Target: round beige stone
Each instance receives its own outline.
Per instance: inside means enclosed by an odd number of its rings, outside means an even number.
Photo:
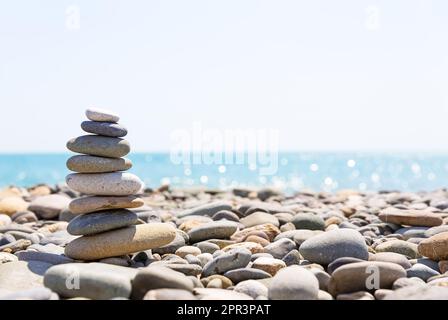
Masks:
[[[261,253],[265,252],[265,250],[263,246],[262,246],[258,243],[247,241],[248,242],[243,242],[231,244],[224,247],[222,250],[225,252],[229,251],[236,248],[244,248],[248,250],[253,254],[257,253]]]
[[[420,242],[418,246],[418,250],[420,254],[433,260],[438,261],[444,260],[448,260],[448,232],[442,232]]]
[[[254,231],[261,231],[265,233],[268,237],[271,242],[279,233],[280,235],[280,230],[274,225],[270,223],[266,223],[268,224],[264,224],[251,227],[243,229],[243,230],[235,232],[231,237],[231,239],[237,241],[241,241]]]
[[[12,222],[12,220],[10,216],[5,214],[0,213],[0,227],[8,225]]]
[[[273,276],[281,269],[286,267],[286,263],[283,261],[279,259],[272,258],[266,257],[259,257],[254,262],[253,261],[252,268],[257,269],[259,269],[267,272]]]
[[[192,219],[184,222],[179,226],[179,229],[187,233],[191,230],[204,224],[208,222],[197,220]]]
[[[69,210],[74,214],[83,214],[105,210],[115,209],[137,208],[144,205],[144,201],[138,197],[130,195],[132,196],[91,196],[83,197],[72,200],[69,206]]]
[[[267,240],[261,237],[254,235],[249,235],[245,240],[245,241],[250,242],[258,243],[259,244],[263,247],[264,247],[270,244],[271,243]]]
[[[203,278],[200,280],[204,287],[208,287],[209,283],[216,280],[220,280],[221,284],[221,288],[226,289],[231,286],[233,285],[232,281],[228,278],[222,275],[216,274]]]
[[[121,171],[125,171],[131,168],[132,164],[131,160],[124,158],[110,158],[94,156],[84,155],[77,155],[68,159],[66,164],[68,169],[80,173],[99,173]]]
[[[21,197],[25,195],[23,189],[17,187],[11,186],[0,190],[0,199],[2,199],[8,197]]]
[[[183,258],[185,258],[186,255],[190,254],[196,256],[200,254],[201,254],[201,250],[197,247],[193,246],[183,246],[176,250],[175,254]]]
[[[32,196],[37,196],[35,197],[50,195],[52,191],[50,187],[46,185],[38,185],[28,189],[29,194]]]
[[[0,200],[0,213],[2,213],[10,216],[18,212],[27,210],[29,204],[20,197],[14,196],[10,196]]]
[[[157,248],[168,244],[175,238],[176,230],[172,225],[163,223],[149,223],[110,231],[90,236],[83,236],[76,239],[69,243],[65,249],[65,255],[74,259],[83,260],[95,260],[103,258],[119,256],[140,251]]]
[[[269,223],[273,224],[277,227],[279,227],[279,221],[274,215],[264,212],[255,212],[245,217],[240,219],[240,223],[242,223],[246,228],[251,227],[258,225]]]

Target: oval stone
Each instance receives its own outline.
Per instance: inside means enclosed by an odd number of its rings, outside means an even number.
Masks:
[[[104,136],[115,137],[123,137],[127,135],[127,129],[124,127],[116,123],[108,122],[89,121],[85,121],[81,123],[81,127],[85,132]]]
[[[386,209],[379,213],[378,217],[383,221],[387,223],[392,223],[401,225],[418,226],[429,227],[441,225],[444,222],[440,215],[428,211],[420,210],[406,210],[390,209]]]
[[[271,242],[280,232],[280,230],[275,226],[269,223],[267,224],[259,225],[248,228],[235,232],[231,237],[231,239],[240,242],[242,241],[249,235],[260,231],[264,233],[269,239]]]
[[[295,250],[292,250],[282,258],[282,262],[283,260],[287,266],[293,265],[300,264],[301,260],[304,260],[302,256],[300,254],[298,250],[294,249]]]
[[[111,173],[91,173],[93,174],[83,173],[69,174],[66,178],[66,182],[69,187],[74,190],[89,195],[116,196],[124,196],[136,194],[143,186],[143,182],[135,175],[130,173],[116,172]]]
[[[222,248],[222,251],[226,252],[235,248],[244,248],[250,251],[251,251],[252,254],[260,253],[265,251],[263,247],[259,244],[254,242],[246,241],[245,242],[241,242],[227,245],[226,246]]]
[[[429,238],[437,234],[444,232],[448,232],[448,224],[444,225],[443,225],[435,227],[430,228],[425,232],[424,237]]]
[[[380,244],[376,246],[375,251],[378,252],[393,252],[404,255],[410,258],[411,259],[415,259],[420,257],[420,255],[418,251],[418,245],[407,241],[399,240],[391,240]]]
[[[137,274],[132,284],[133,287],[132,292],[132,297],[135,299],[142,299],[146,293],[150,290],[166,288],[177,289],[181,289],[191,291],[193,290],[193,282],[186,276],[182,273],[178,272],[166,267],[160,266],[150,266],[140,270]]]
[[[292,250],[296,249],[296,245],[295,242],[289,239],[285,238],[283,238],[271,243],[264,248],[266,252],[271,254],[274,258],[281,259]]]
[[[189,238],[191,243],[199,242],[204,240],[213,239],[225,239],[230,237],[237,230],[238,226],[235,222],[222,220],[223,221],[215,221],[208,223],[206,223],[192,229],[188,232]]]
[[[376,261],[367,261],[365,262],[361,262],[346,264],[336,269],[332,274],[329,285],[329,291],[334,297],[341,293],[348,293],[373,289],[374,287],[365,288],[370,285],[374,286],[377,285],[376,289],[389,289],[397,279],[406,277],[406,270],[400,265],[388,262]],[[374,282],[377,278],[378,282]]]
[[[234,291],[237,292],[243,293],[248,295],[255,299],[258,297],[267,297],[268,293],[268,290],[266,286],[259,282],[255,280],[248,280],[241,282],[235,286]]]
[[[111,209],[115,209],[136,208],[140,207],[144,205],[144,201],[140,198],[136,196],[121,196],[123,197],[115,196],[89,196],[87,197],[83,197],[72,200],[69,205],[69,210],[74,214],[82,214],[99,211]]]
[[[113,257],[160,247],[169,243],[175,238],[176,230],[172,225],[163,223],[153,223],[127,227],[116,230],[109,231],[91,236],[85,236],[75,239],[66,246],[65,251],[66,256],[76,259],[83,260],[94,260],[109,257]]]
[[[252,280],[256,279],[254,280],[269,278],[272,276],[267,272],[259,269],[247,268],[237,268],[239,269],[234,269],[227,272],[223,275],[230,279],[233,283],[239,283],[239,282],[252,279]]]
[[[412,265],[406,257],[407,256],[398,253],[392,252],[378,252],[380,253],[372,254],[369,258],[370,261],[381,261],[395,263],[400,265],[404,268],[406,269],[411,268]]]
[[[396,230],[395,233],[397,235],[401,235],[403,238],[403,240],[408,240],[412,238],[427,238],[425,234],[426,232],[429,228],[427,227],[403,227],[403,228]]]
[[[286,265],[284,261],[278,259],[266,257],[258,257],[253,263],[251,267],[251,268],[263,270],[263,271],[267,272],[273,276],[281,269],[286,267]]]
[[[339,258],[344,257],[349,257],[358,258],[363,260],[367,260],[369,256],[368,253],[368,249],[363,236],[355,230],[349,229],[338,229],[319,234],[312,237],[302,243],[299,249],[300,254],[307,260],[317,264],[327,265]]]
[[[274,276],[269,287],[268,295],[269,299],[276,300],[313,300],[317,299],[319,290],[319,284],[317,279],[311,271],[299,266],[291,266],[282,269]]]
[[[276,226],[277,227],[279,227],[279,221],[276,217],[271,214],[258,211],[260,212],[255,212],[245,217],[240,219],[240,221],[246,228],[268,223],[270,223]]]
[[[116,209],[114,210],[109,210],[92,213],[90,214],[80,215],[71,220],[67,227],[67,232],[73,235],[90,235],[99,233],[124,227],[136,224],[138,220],[137,214],[129,210],[123,209]]]
[[[77,155],[68,159],[66,164],[68,169],[80,173],[99,173],[120,171],[124,171],[129,169],[133,166],[131,160],[124,158],[109,158],[93,156],[85,155]]]
[[[231,270],[246,267],[250,261],[251,257],[251,253],[249,250],[242,248],[236,248],[222,254],[218,256],[211,261],[206,264],[203,269],[202,276],[205,277],[209,276],[213,274],[221,274]]]
[[[436,261],[448,260],[448,232],[442,232],[420,242],[418,246],[418,250],[420,254],[429,258]]]
[[[211,254],[220,249],[219,246],[213,243],[206,241],[202,241],[204,242],[200,242],[193,244],[196,246],[199,248],[200,248],[201,252],[205,253],[209,253]]]
[[[16,213],[19,212],[27,210],[28,206],[28,203],[20,197],[16,196],[11,196],[0,199],[0,214],[5,214],[11,216]]]
[[[325,221],[320,217],[316,215],[309,213],[299,213],[293,217],[291,221],[297,229],[316,230],[324,230],[325,226]]]
[[[201,250],[198,247],[194,246],[183,246],[175,251],[175,254],[183,258],[184,258],[188,255],[199,256],[197,255],[201,254]]]
[[[417,263],[410,268],[406,270],[408,279],[409,278],[416,277],[421,279],[426,282],[431,277],[440,275],[440,273],[423,264]]]
[[[90,120],[94,121],[105,122],[118,122],[120,118],[117,114],[111,111],[105,109],[99,108],[88,108],[85,113],[87,118]]]
[[[128,141],[120,138],[108,137],[101,136],[95,135],[85,135],[69,140],[67,143],[67,148],[74,152],[96,156],[104,157],[119,158],[123,157],[130,152],[130,145]]]
[[[131,294],[132,288],[131,282],[137,273],[136,269],[102,263],[68,263],[70,264],[57,265],[48,269],[44,276],[44,285],[60,295],[64,297],[82,297],[101,300],[115,298],[119,297],[124,298],[129,298]]]

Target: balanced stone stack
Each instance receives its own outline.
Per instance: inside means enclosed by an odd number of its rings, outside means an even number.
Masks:
[[[131,160],[124,158],[130,151],[130,143],[122,138],[127,135],[127,130],[118,123],[119,116],[109,111],[98,109],[88,109],[85,114],[89,120],[82,122],[81,128],[89,134],[72,139],[67,144],[67,149],[83,155],[76,155],[68,159],[67,164],[68,169],[77,173],[69,174],[66,178],[67,185],[72,189],[86,196],[72,200],[69,206],[70,211],[77,216],[69,223],[67,230],[71,235],[81,236],[68,244],[65,249],[65,254],[69,257],[80,260],[96,260],[109,257],[114,257],[163,246],[171,242],[175,237],[175,228],[168,224],[160,223],[145,224],[139,220],[137,214],[131,210],[141,206],[145,203],[136,195],[143,187],[143,183],[136,175],[124,172],[132,167]]]

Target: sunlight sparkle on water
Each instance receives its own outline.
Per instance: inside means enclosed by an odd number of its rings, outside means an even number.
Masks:
[[[347,166],[351,168],[355,167],[356,163],[356,161],[352,159],[351,159],[347,161]]]

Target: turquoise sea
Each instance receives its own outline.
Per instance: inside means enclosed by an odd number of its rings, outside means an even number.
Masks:
[[[157,187],[165,183],[175,186],[185,187],[202,185],[215,188],[262,186],[270,186],[282,188],[286,191],[306,189],[331,191],[349,188],[364,190],[391,190],[412,191],[433,190],[448,186],[448,154],[422,154],[414,153],[404,154],[366,153],[280,153],[276,159],[273,172],[262,174],[260,169],[267,164],[261,160],[248,157],[240,157],[243,161],[238,164],[233,161],[209,162],[200,161],[196,164],[175,163],[168,153],[135,153],[129,156],[134,165],[130,171],[141,177],[149,187]],[[70,154],[0,154],[0,186],[14,185],[29,186],[40,183],[55,184],[64,181],[65,175],[69,173],[64,165]]]

